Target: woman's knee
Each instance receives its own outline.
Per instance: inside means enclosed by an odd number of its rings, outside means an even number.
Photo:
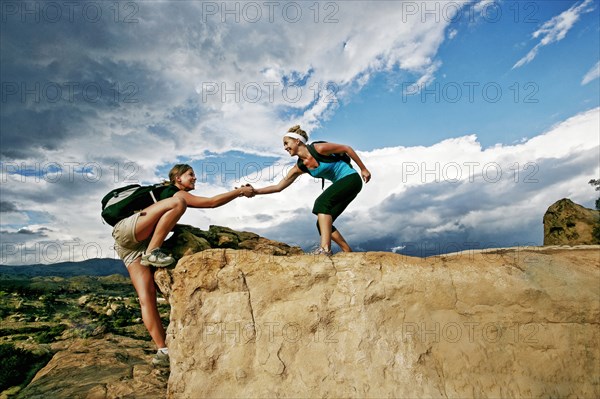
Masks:
[[[186,211],[187,207],[187,203],[183,198],[176,196],[169,198],[169,201],[171,201],[171,209],[175,210],[179,213],[182,214]]]
[[[155,306],[156,302],[156,291],[154,287],[154,286],[146,288],[143,292],[138,292],[138,300],[141,308],[145,308],[149,306]]]
[[[130,270],[132,281],[137,294],[140,305],[142,307],[156,303],[156,289],[154,282],[153,274],[148,271],[142,269],[132,274]],[[145,266],[141,266],[138,260],[138,264],[132,264],[130,268],[134,267],[141,268],[148,268]]]
[[[317,219],[316,226],[316,227],[318,231],[319,235],[321,235],[321,231],[319,222]],[[332,225],[332,233],[337,231],[336,227]]]

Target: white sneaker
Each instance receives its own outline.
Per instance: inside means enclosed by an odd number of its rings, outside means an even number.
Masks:
[[[327,250],[321,247],[318,247],[309,254],[316,255],[324,255],[329,257],[333,255],[331,250]]]
[[[156,366],[163,367],[169,367],[170,365],[170,361],[169,354],[164,352],[160,350],[159,349],[152,360],[152,364]]]
[[[160,248],[156,248],[149,253],[145,253],[141,258],[141,265],[147,266],[151,265],[157,267],[166,267],[170,265],[174,262],[174,258],[163,253]]]

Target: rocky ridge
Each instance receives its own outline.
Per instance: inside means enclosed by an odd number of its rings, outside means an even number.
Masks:
[[[117,398],[164,398],[168,374],[168,370],[153,367],[149,360],[155,351],[151,342],[108,334],[98,339],[76,339],[61,348],[44,368],[38,372],[30,384],[18,394],[20,398],[34,399],[59,398],[83,398],[94,399]]]
[[[221,226],[211,225],[207,231],[188,225],[177,225],[173,231],[173,235],[164,243],[163,248],[171,254],[178,260],[185,256],[194,254],[208,249],[223,248],[243,250],[272,255],[276,256],[295,255],[304,253],[299,247],[293,247],[281,242],[274,241],[260,236],[254,233],[237,231],[226,227]]]
[[[362,253],[338,254],[330,258],[307,255],[276,256],[242,251],[213,249],[182,258],[174,269],[161,271],[160,288],[169,294],[171,321],[167,332],[172,362],[167,394],[168,398],[363,397],[600,397],[600,246],[517,248],[465,252],[422,259],[387,253]]]
[[[207,231],[180,225],[168,244],[179,261],[175,268],[157,270],[155,281],[172,305],[167,339],[171,354],[171,375],[149,365],[154,349],[150,342],[106,335],[100,339],[75,340],[65,344],[18,397],[156,398],[253,397],[600,397],[600,387],[600,246],[514,248],[464,252],[421,259],[388,253],[337,254],[330,258],[302,254],[302,250],[249,233],[213,226]]]
[[[165,398],[167,388],[168,370],[153,367],[150,362],[156,350],[140,320],[133,330],[140,339],[105,332],[105,328],[95,328],[93,324],[86,324],[82,319],[80,328],[86,330],[90,338],[73,338],[73,328],[67,329],[59,341],[44,346],[43,350],[53,352],[54,356],[36,375],[32,381],[22,390],[10,389],[0,394],[0,399],[9,398],[96,398],[100,399],[117,398]],[[302,253],[301,248],[270,240],[253,233],[235,231],[226,227],[212,226],[206,231],[188,225],[177,225],[171,238],[165,243],[165,247],[177,258],[212,248],[233,248],[242,252],[265,253],[273,255],[285,255]],[[129,298],[113,298],[100,300],[91,294],[80,296],[76,301],[81,310],[96,315],[104,314],[109,317],[122,311],[127,306]],[[156,277],[157,281],[169,275],[159,272]],[[82,269],[83,265],[74,265],[73,270]],[[85,283],[87,277],[80,277],[81,283]]]

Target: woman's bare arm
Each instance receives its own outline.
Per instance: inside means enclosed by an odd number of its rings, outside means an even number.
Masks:
[[[254,194],[268,194],[280,192],[292,184],[296,179],[299,176],[303,173],[298,167],[299,166],[295,165],[282,180],[277,184],[260,188],[254,189]]]
[[[219,207],[228,203],[234,199],[243,196],[253,196],[254,192],[252,186],[245,186],[211,197],[205,197],[197,196],[183,190],[176,193],[175,196],[182,198],[186,201],[187,206],[193,208],[214,208]]]

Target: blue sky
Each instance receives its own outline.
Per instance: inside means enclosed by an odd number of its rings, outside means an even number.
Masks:
[[[441,44],[437,57],[443,63],[436,73],[435,81],[421,86],[425,91],[403,95],[403,89],[416,80],[399,71],[379,74],[363,89],[358,97],[338,111],[331,119],[323,124],[323,134],[341,130],[358,138],[370,131],[376,131],[380,140],[374,141],[367,139],[358,141],[360,148],[369,149],[390,145],[431,145],[445,138],[471,133],[477,134],[483,146],[491,146],[497,143],[509,144],[542,132],[554,124],[583,109],[598,107],[598,83],[581,86],[581,78],[598,61],[600,49],[598,26],[598,10],[582,15],[580,20],[560,43],[546,46],[535,60],[522,68],[512,69],[516,61],[526,54],[535,42],[529,38],[539,25],[578,3],[567,1],[547,1],[543,2],[493,2],[502,12],[503,18],[496,18],[490,9],[490,16],[475,23],[469,23],[471,15],[478,15],[467,11],[448,28],[457,30],[456,37]]]
[[[162,181],[173,163],[189,162],[202,178],[194,194],[212,196],[246,182],[259,187],[279,180],[293,162],[282,149],[281,136],[291,125],[300,124],[314,139],[349,144],[360,153],[374,177],[336,224],[355,249],[423,255],[473,248],[540,245],[543,239],[541,219],[549,204],[566,197],[591,208],[597,194],[586,182],[600,176],[600,24],[598,0],[564,1],[381,1],[263,2],[139,1],[117,2],[2,2],[0,40],[1,120],[0,263],[24,264],[114,256],[109,226],[100,223],[99,200],[110,188],[134,182],[147,183]],[[235,201],[219,209],[188,211],[182,221],[203,228],[216,224],[250,231],[308,249],[318,241],[311,209],[321,184],[304,177],[281,194]]]

